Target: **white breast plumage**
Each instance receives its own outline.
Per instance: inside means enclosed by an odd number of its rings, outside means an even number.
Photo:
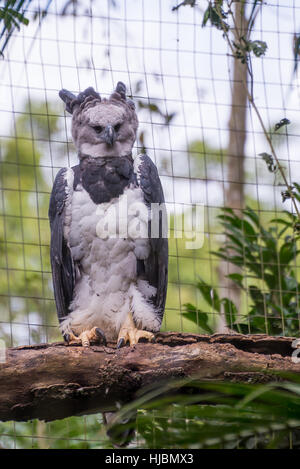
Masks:
[[[143,199],[143,194],[140,188],[134,187],[127,188],[120,197],[99,205],[94,203],[85,189],[79,183],[72,195],[72,203],[68,204],[65,231],[68,235],[68,240],[74,262],[80,263],[80,274],[76,280],[74,298],[71,304],[71,313],[61,324],[62,333],[66,333],[69,329],[78,334],[88,327],[100,326],[106,331],[111,331],[112,339],[116,336],[123,321],[129,311],[134,310],[135,321],[142,327],[152,330],[158,330],[160,325],[153,307],[147,300],[156,293],[156,289],[146,281],[137,278],[137,259],[144,259],[148,257],[150,248],[147,237],[148,231],[148,210]]]

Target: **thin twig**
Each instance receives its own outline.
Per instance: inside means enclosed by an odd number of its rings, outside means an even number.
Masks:
[[[265,126],[261,115],[255,103],[254,99],[253,94],[249,92],[247,81],[241,77],[241,80],[246,91],[248,99],[254,110],[257,116],[266,139],[270,147],[273,156],[277,164],[278,169],[281,175],[286,186],[296,212],[300,221],[300,213],[293,192],[289,183],[287,179],[283,168],[280,163],[272,142],[270,137]],[[220,9],[220,5],[216,4],[216,11],[220,19],[223,31],[224,37],[225,37],[234,57],[235,55],[235,50],[226,28],[224,25],[222,14]],[[241,39],[239,35],[235,20],[234,21],[234,26],[233,31],[241,46]],[[229,8],[229,3],[227,0],[227,5]],[[248,73],[250,69],[247,67]],[[233,19],[234,17],[233,13],[232,15]],[[247,66],[246,62],[244,66]]]

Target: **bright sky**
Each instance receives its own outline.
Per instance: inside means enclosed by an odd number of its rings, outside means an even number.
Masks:
[[[162,126],[159,118],[146,112],[140,113],[141,128],[147,129],[147,145],[149,154],[154,161],[168,160],[175,178],[168,177],[161,167],[162,180],[169,201],[186,202],[202,202],[219,206],[223,204],[222,184],[215,183],[224,179],[224,174],[218,166],[212,182],[191,179],[186,149],[188,144],[196,139],[204,139],[216,148],[225,148],[228,140],[227,125],[230,108],[230,89],[231,61],[221,32],[201,25],[206,0],[198,0],[198,8],[182,7],[175,13],[170,9],[178,0],[119,0],[119,7],[113,8],[110,1],[84,1],[93,14],[65,18],[57,15],[66,0],[53,0],[48,15],[39,29],[37,21],[32,22],[13,37],[0,65],[0,103],[1,137],[10,134],[14,113],[22,112],[24,103],[28,97],[51,101],[59,106],[61,119],[65,120],[62,103],[59,102],[58,91],[63,87],[76,92],[92,85],[103,95],[109,94],[120,79],[130,88],[139,80],[143,80],[143,88],[140,94],[147,101],[156,99],[169,113],[176,112],[177,116],[167,130]],[[299,81],[296,76],[292,81],[293,60],[292,45],[294,31],[300,32],[300,0],[270,0],[257,20],[253,38],[266,41],[268,45],[267,57],[253,60],[255,82],[254,95],[268,127],[285,116],[294,123],[288,129],[290,136],[288,142],[280,148],[280,157],[288,160],[293,177],[299,174],[299,101]],[[247,148],[248,193],[263,200],[273,198],[273,192],[265,183],[272,184],[265,165],[257,155],[269,149],[261,135],[257,120],[249,114]],[[50,147],[55,166],[66,166],[68,159],[55,160],[55,150],[60,142],[51,142]],[[45,173],[51,164],[50,151],[44,156]],[[276,190],[276,201],[281,208],[280,190]],[[33,1],[44,8],[49,0]],[[71,139],[69,131],[60,140]],[[71,163],[75,162],[76,156],[71,154]],[[71,120],[67,117],[67,129]],[[258,190],[253,183],[259,183]]]

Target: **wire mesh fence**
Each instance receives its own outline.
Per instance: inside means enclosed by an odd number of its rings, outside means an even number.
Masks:
[[[243,78],[242,65],[226,40],[226,33],[207,12],[210,2],[180,2],[166,0],[48,1],[19,2],[30,24],[10,29],[8,43],[5,33],[0,35],[3,57],[0,63],[0,113],[1,125],[0,162],[1,191],[0,212],[0,332],[8,347],[61,340],[53,296],[49,251],[48,205],[52,184],[59,168],[78,164],[70,132],[70,117],[59,100],[58,91],[65,87],[76,93],[92,85],[103,96],[109,96],[118,81],[125,82],[138,110],[139,128],[135,154],[145,150],[158,167],[171,220],[169,247],[169,282],[166,308],[162,329],[200,333],[209,333],[232,330],[245,333],[259,332],[297,336],[300,330],[299,285],[296,214],[289,191],[297,198],[300,169],[299,148],[299,78],[297,65],[300,27],[300,2],[296,0],[261,2],[245,1],[245,18],[249,17],[254,5],[260,4],[251,28],[252,48],[267,44],[266,52],[254,54]],[[107,441],[98,415],[45,424],[41,422],[0,424],[0,438],[2,447],[102,447]],[[204,206],[203,245],[197,249],[186,249],[187,240],[176,236],[178,206]],[[272,142],[289,185],[285,185],[276,161],[272,160],[266,133]],[[259,111],[257,115],[241,84],[244,78]],[[286,117],[291,123],[283,123],[275,132],[274,126]],[[237,210],[223,212],[224,207]]]

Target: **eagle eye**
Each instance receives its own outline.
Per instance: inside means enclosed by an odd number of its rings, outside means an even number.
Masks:
[[[95,131],[95,132],[100,134],[103,130],[103,127],[101,126],[95,126],[93,127]]]
[[[122,123],[119,123],[114,126],[114,130],[117,132],[120,130],[121,124]]]

